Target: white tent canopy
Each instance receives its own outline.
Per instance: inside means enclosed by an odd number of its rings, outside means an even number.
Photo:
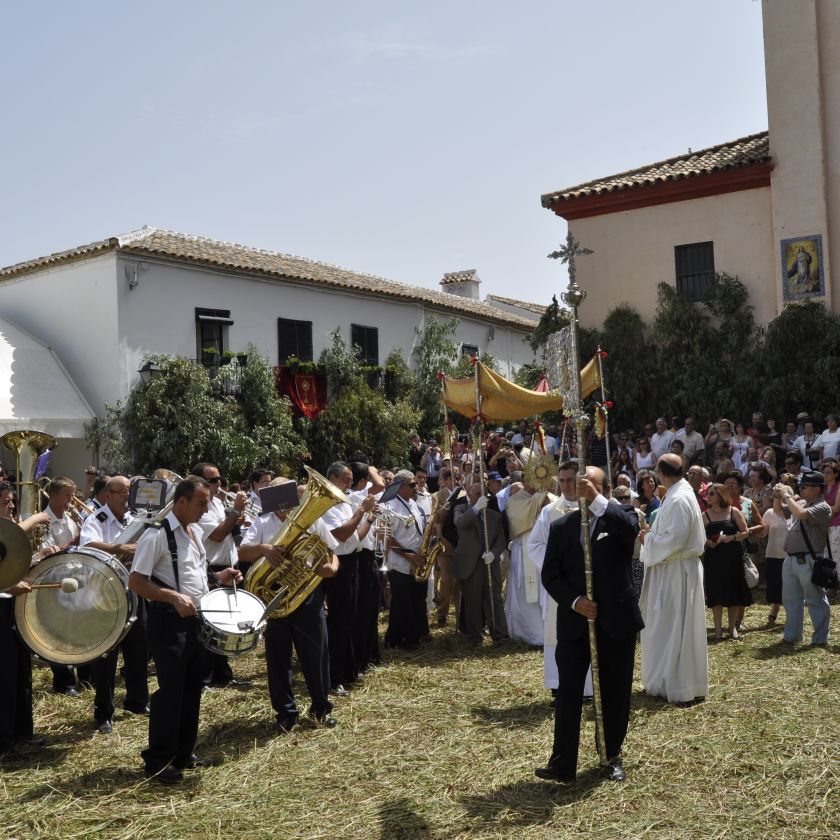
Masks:
[[[94,413],[53,350],[13,323],[0,318],[0,434],[21,429],[30,429],[48,433],[58,438],[85,438],[84,423],[94,418]]]

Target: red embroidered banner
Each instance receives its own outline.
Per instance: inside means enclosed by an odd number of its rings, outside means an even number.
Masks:
[[[289,397],[292,403],[295,415],[314,419],[327,407],[327,385],[326,378],[323,374],[292,373],[287,366],[278,366],[276,370],[277,389],[280,394]]]

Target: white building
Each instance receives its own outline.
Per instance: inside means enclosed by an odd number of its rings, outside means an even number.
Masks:
[[[541,314],[526,308],[503,309],[477,299],[478,277],[469,271],[469,283],[443,282],[444,292],[415,287],[305,259],[152,228],[144,229],[0,269],[0,316],[9,323],[7,338],[0,323],[0,347],[10,359],[16,354],[14,330],[22,330],[49,347],[68,377],[63,387],[81,396],[75,413],[104,414],[104,405],[126,397],[136,383],[144,355],[152,353],[214,361],[208,350],[241,352],[253,343],[275,365],[294,355],[303,360],[316,360],[329,341],[329,333],[339,326],[344,337],[361,347],[366,364],[382,365],[392,350],[401,349],[408,363],[425,322],[430,316],[459,318],[456,338],[464,353],[487,352],[497,359],[505,376],[534,357],[524,338],[533,329]],[[44,431],[46,419],[26,417],[15,411],[23,393],[37,393],[45,384],[36,376],[14,377],[0,359],[0,387],[8,388],[10,399],[0,423],[4,431],[29,425]],[[51,463],[52,471],[78,476],[92,457],[83,446],[83,419],[78,419],[70,435],[64,433]],[[11,468],[10,454],[4,451],[6,466]]]
[[[668,281],[691,300],[702,300],[709,279],[716,271],[736,275],[746,284],[757,321],[764,324],[776,317],[785,304],[809,298],[822,300],[829,309],[840,312],[840,289],[829,271],[833,244],[840,246],[840,49],[833,34],[840,31],[840,3],[835,0],[763,0],[763,18],[769,130],[760,133],[542,195],[543,205],[568,221],[574,238],[595,252],[577,263],[577,279],[589,294],[579,314],[586,326],[599,326],[614,306],[628,302],[649,323],[655,311],[658,283]]]

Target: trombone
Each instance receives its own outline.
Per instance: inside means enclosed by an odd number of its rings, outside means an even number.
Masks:
[[[263,512],[260,503],[250,498],[249,496],[248,500],[241,513],[252,521],[261,516]],[[233,492],[220,490],[217,495],[228,507],[232,507],[237,494]]]
[[[75,495],[72,495],[70,505],[66,512],[79,528],[81,528],[86,518],[94,512],[93,508],[80,499]],[[45,476],[38,480],[39,494],[47,504],[49,501],[49,495],[46,488],[49,486],[51,479]]]

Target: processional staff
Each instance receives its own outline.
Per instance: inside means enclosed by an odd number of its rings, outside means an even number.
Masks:
[[[586,297],[586,292],[579,287],[576,278],[575,257],[593,254],[592,249],[582,248],[568,230],[565,246],[549,254],[548,258],[557,259],[568,265],[569,281],[567,291],[561,294],[562,301],[571,308],[570,329],[571,346],[568,397],[569,404],[567,414],[571,414],[571,418],[576,430],[579,467],[579,477],[586,478],[586,430],[589,423],[589,417],[582,404],[581,393],[580,363],[578,343],[578,308]],[[587,618],[592,672],[595,718],[598,752],[601,763],[606,765],[607,759],[597,646],[596,619]],[[579,497],[579,504],[585,571],[586,593],[588,599],[594,602],[593,563],[588,503],[584,497]]]
[[[479,467],[479,478],[481,498],[485,500],[485,505],[480,512],[484,542],[484,549],[482,560],[485,564],[486,570],[490,609],[490,629],[495,639],[496,629],[496,621],[491,563],[492,564],[494,556],[490,546],[487,520],[485,472],[482,448],[483,427],[482,402],[480,375],[481,359],[477,356],[472,356],[470,360],[474,368],[476,396],[476,411],[475,426],[477,439],[474,456],[475,460]]]

